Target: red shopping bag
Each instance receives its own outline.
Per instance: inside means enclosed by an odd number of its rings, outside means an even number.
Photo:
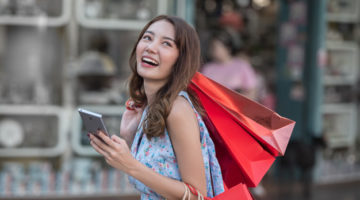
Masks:
[[[271,166],[274,161],[276,156],[284,154],[293,129],[295,124],[294,121],[281,117],[273,111],[217,83],[198,73],[193,78],[189,86],[197,95],[207,114],[205,121],[215,145],[217,157],[222,170],[224,183],[229,189],[224,192],[213,199],[239,199],[239,195],[243,195],[245,199],[252,199],[246,187],[253,187],[257,185]]]

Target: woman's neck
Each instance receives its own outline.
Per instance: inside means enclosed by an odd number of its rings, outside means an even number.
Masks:
[[[144,88],[147,99],[147,103],[150,104],[154,101],[156,93],[157,93],[164,84],[163,82],[154,81],[144,80]]]

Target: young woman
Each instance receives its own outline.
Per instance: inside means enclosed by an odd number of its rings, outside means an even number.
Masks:
[[[127,173],[130,181],[141,193],[141,199],[181,199],[185,192],[184,182],[196,187],[205,196],[212,197],[224,191],[223,182],[220,168],[215,155],[214,145],[201,117],[201,108],[195,97],[188,88],[191,79],[200,66],[200,45],[196,31],[180,18],[162,15],[151,20],[142,30],[130,56],[130,66],[132,70],[129,86],[131,100],[130,104],[135,106],[128,108],[123,115],[120,128],[120,137],[113,135],[110,139],[100,132],[100,136],[104,142],[90,134],[91,144],[95,150],[104,156],[107,163],[113,167]],[[192,195],[191,199],[198,199]]]

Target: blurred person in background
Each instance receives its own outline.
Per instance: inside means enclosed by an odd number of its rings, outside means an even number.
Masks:
[[[91,144],[96,151],[103,155],[109,165],[128,174],[130,182],[141,192],[141,199],[180,199],[186,195],[187,187],[184,182],[193,186],[205,196],[212,197],[224,191],[223,181],[220,167],[215,154],[215,147],[201,116],[202,109],[199,103],[188,87],[189,82],[200,66],[200,43],[196,31],[180,18],[167,16],[158,16],[148,23],[141,32],[130,56],[130,65],[132,72],[129,83],[130,100],[121,120],[120,131],[121,138],[115,135],[110,138],[101,133],[99,135],[104,142],[89,133]],[[191,194],[191,199],[198,198]]]
[[[255,72],[253,68],[244,53],[239,57],[238,50],[240,45],[240,40],[231,35],[231,33],[225,29],[218,31],[213,33],[210,39],[209,46],[209,50],[208,54],[211,61],[203,66],[201,72],[206,76],[225,86],[242,94],[253,100],[258,100],[256,99],[257,95],[256,93],[257,87],[257,77]]]

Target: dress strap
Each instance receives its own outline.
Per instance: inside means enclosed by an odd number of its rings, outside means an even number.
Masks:
[[[193,104],[187,92],[185,91],[180,91],[178,95],[180,96],[184,96],[182,97],[186,98],[193,108],[194,108]]]

